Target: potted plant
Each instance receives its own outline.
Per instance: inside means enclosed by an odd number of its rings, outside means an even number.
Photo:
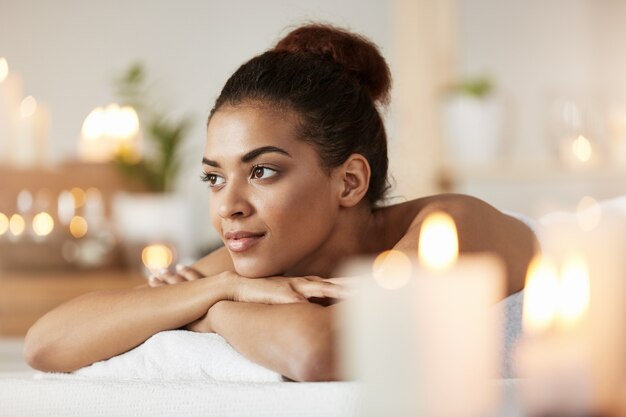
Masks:
[[[500,153],[503,141],[502,134],[502,105],[494,93],[494,85],[489,77],[483,76],[474,78],[468,78],[449,87],[444,103],[444,133],[446,149],[449,159],[455,162],[474,164],[488,163],[496,161]]]
[[[128,67],[114,82],[116,93],[123,105],[129,105],[136,110],[143,132],[145,149],[143,158],[138,161],[119,152],[114,162],[130,181],[140,182],[147,193],[118,193],[113,199],[113,216],[118,233],[130,251],[129,258],[139,259],[139,252],[144,245],[157,242],[168,244],[175,248],[179,259],[192,256],[193,248],[189,237],[192,233],[191,210],[185,198],[174,193],[175,183],[181,167],[181,146],[191,125],[191,119],[186,117],[176,120],[168,116],[168,112],[155,106],[151,93],[151,86],[148,82],[145,68],[141,64],[135,63]]]

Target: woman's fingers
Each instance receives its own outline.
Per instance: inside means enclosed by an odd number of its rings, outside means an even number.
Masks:
[[[203,277],[201,273],[190,267],[178,264],[175,273],[166,269],[154,272],[152,276],[149,278],[148,282],[151,287],[157,287],[162,285],[173,284],[199,279]]]
[[[309,280],[299,280],[293,282],[292,285],[296,291],[308,298],[314,297],[319,298],[339,298],[337,299],[347,298],[353,295],[353,290],[347,287],[324,280],[319,281],[317,280],[313,281]]]
[[[181,264],[177,264],[176,267],[176,273],[188,281],[199,279],[203,277],[203,275],[198,271],[190,267]]]
[[[252,302],[268,304],[282,304],[303,302],[307,302],[306,297],[291,287],[291,285],[286,280],[276,280],[264,278],[254,278],[237,277],[233,297],[233,301],[248,302]]]
[[[251,279],[240,277],[239,283],[245,284],[240,286],[236,301],[259,302],[271,304],[287,303],[307,301],[310,298],[326,298],[343,299],[348,298],[354,295],[354,289],[317,276],[307,276],[305,277],[279,277]]]
[[[164,282],[158,277],[154,275],[151,275],[148,279],[148,285],[151,287],[158,287],[164,285],[166,285],[166,283]]]

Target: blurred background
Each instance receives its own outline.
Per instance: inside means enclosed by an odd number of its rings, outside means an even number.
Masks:
[[[601,200],[624,194],[626,174],[626,60],[620,49],[625,36],[626,1],[614,0],[414,0],[213,1],[185,0],[86,1],[0,0],[0,335],[21,337],[39,316],[64,301],[86,291],[142,284],[148,271],[195,260],[220,244],[208,218],[208,191],[199,180],[207,114],[225,81],[241,63],[270,47],[294,26],[309,21],[329,22],[363,34],[378,44],[395,77],[390,106],[382,110],[387,123],[394,188],[390,192],[390,203],[440,192],[461,192],[475,195],[501,209],[537,217],[553,210],[576,207],[584,197]]]

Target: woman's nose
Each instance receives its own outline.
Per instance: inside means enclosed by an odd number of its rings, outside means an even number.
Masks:
[[[242,187],[234,184],[230,184],[222,189],[219,196],[220,200],[218,208],[218,213],[222,218],[243,217],[249,216],[252,211],[252,207],[249,202]]]

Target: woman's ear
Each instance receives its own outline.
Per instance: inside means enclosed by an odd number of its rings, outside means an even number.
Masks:
[[[336,168],[335,172],[339,187],[339,202],[342,207],[352,207],[358,204],[364,197],[368,191],[371,172],[369,164],[366,158],[360,154],[351,154],[348,158],[342,165]]]

